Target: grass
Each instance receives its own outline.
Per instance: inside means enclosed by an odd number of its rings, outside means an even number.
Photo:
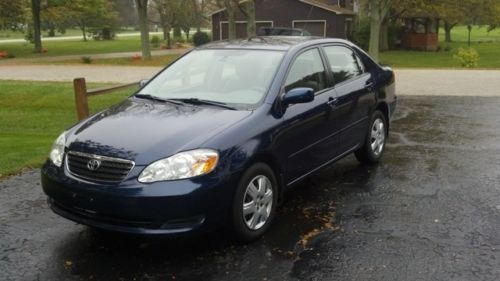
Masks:
[[[50,147],[57,136],[64,130],[77,122],[72,87],[71,83],[39,82],[0,81],[0,121],[0,156],[0,178],[16,173],[25,168],[39,167],[47,157]],[[115,93],[93,97],[89,101],[91,112],[96,112],[122,100],[132,93],[132,88]],[[90,84],[89,88],[106,86],[102,84]]]
[[[0,30],[0,40],[11,39],[24,39],[26,34],[26,32],[25,31],[17,30],[15,31],[7,29],[8,30]],[[70,28],[65,30],[65,33],[56,32],[55,37],[78,36],[82,36],[82,32],[80,29],[76,28]],[[139,31],[132,28],[123,28],[116,32],[118,33],[116,34],[134,33],[138,33]],[[47,31],[42,31],[42,34],[43,38],[50,38]]]
[[[77,40],[47,41],[43,43],[43,48],[47,50],[44,54],[38,54],[33,52],[33,45],[25,42],[23,43],[9,43],[0,45],[0,51],[5,51],[13,54],[18,58],[25,57],[30,58],[54,56],[91,54],[121,52],[131,52],[136,51],[140,52],[141,48],[139,36],[132,36],[130,37],[120,37],[113,40],[105,41],[87,40],[89,41]]]
[[[453,42],[448,44],[444,42],[444,31],[441,29],[439,34],[441,50],[437,52],[409,51],[405,50],[397,50],[385,52],[380,54],[380,61],[384,64],[402,68],[460,68],[460,65],[453,57],[459,47],[468,48],[468,31],[466,26],[456,26],[452,31],[452,38]],[[494,30],[488,33],[486,27],[479,27],[477,26],[472,28],[471,37],[471,47],[475,49],[480,54],[479,68],[492,69],[500,69],[500,29]],[[446,46],[449,46],[450,50],[446,51]]]

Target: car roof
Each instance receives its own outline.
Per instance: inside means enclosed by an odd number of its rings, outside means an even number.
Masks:
[[[344,43],[351,44],[347,41],[342,39],[317,37],[313,36],[258,36],[247,39],[225,40],[212,42],[199,47],[197,49],[248,49],[271,50],[287,51],[288,50],[295,46],[301,45],[305,46],[326,43]]]

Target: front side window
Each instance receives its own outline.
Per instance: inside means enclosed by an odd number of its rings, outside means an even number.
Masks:
[[[250,50],[241,49],[237,50],[195,50],[180,59],[161,73],[137,94],[150,95],[164,99],[199,99],[229,104],[254,105],[261,101],[265,95],[281,62],[284,52],[261,50]]]
[[[324,50],[329,62],[333,76],[334,82],[337,84],[363,74],[364,68],[361,62],[356,55],[351,49],[341,46],[326,46]]]
[[[311,49],[299,55],[292,64],[285,83],[285,89],[287,92],[292,89],[301,87],[312,88],[316,92],[320,91],[326,88],[326,74],[320,54],[318,49]]]

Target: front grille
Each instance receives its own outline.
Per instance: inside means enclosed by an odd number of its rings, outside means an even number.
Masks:
[[[72,151],[69,151],[66,160],[68,171],[73,175],[80,178],[92,181],[111,183],[118,183],[124,180],[134,166],[134,162],[129,160],[108,157]],[[89,167],[89,162],[96,159],[99,164],[93,161],[95,165]]]

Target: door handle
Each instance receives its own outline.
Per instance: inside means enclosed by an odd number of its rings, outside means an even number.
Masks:
[[[338,102],[338,98],[334,98],[330,97],[328,100],[327,105],[328,105],[333,108],[334,107],[336,106]]]
[[[365,88],[369,91],[373,91],[373,89],[374,83],[372,82],[368,82],[365,84]]]

